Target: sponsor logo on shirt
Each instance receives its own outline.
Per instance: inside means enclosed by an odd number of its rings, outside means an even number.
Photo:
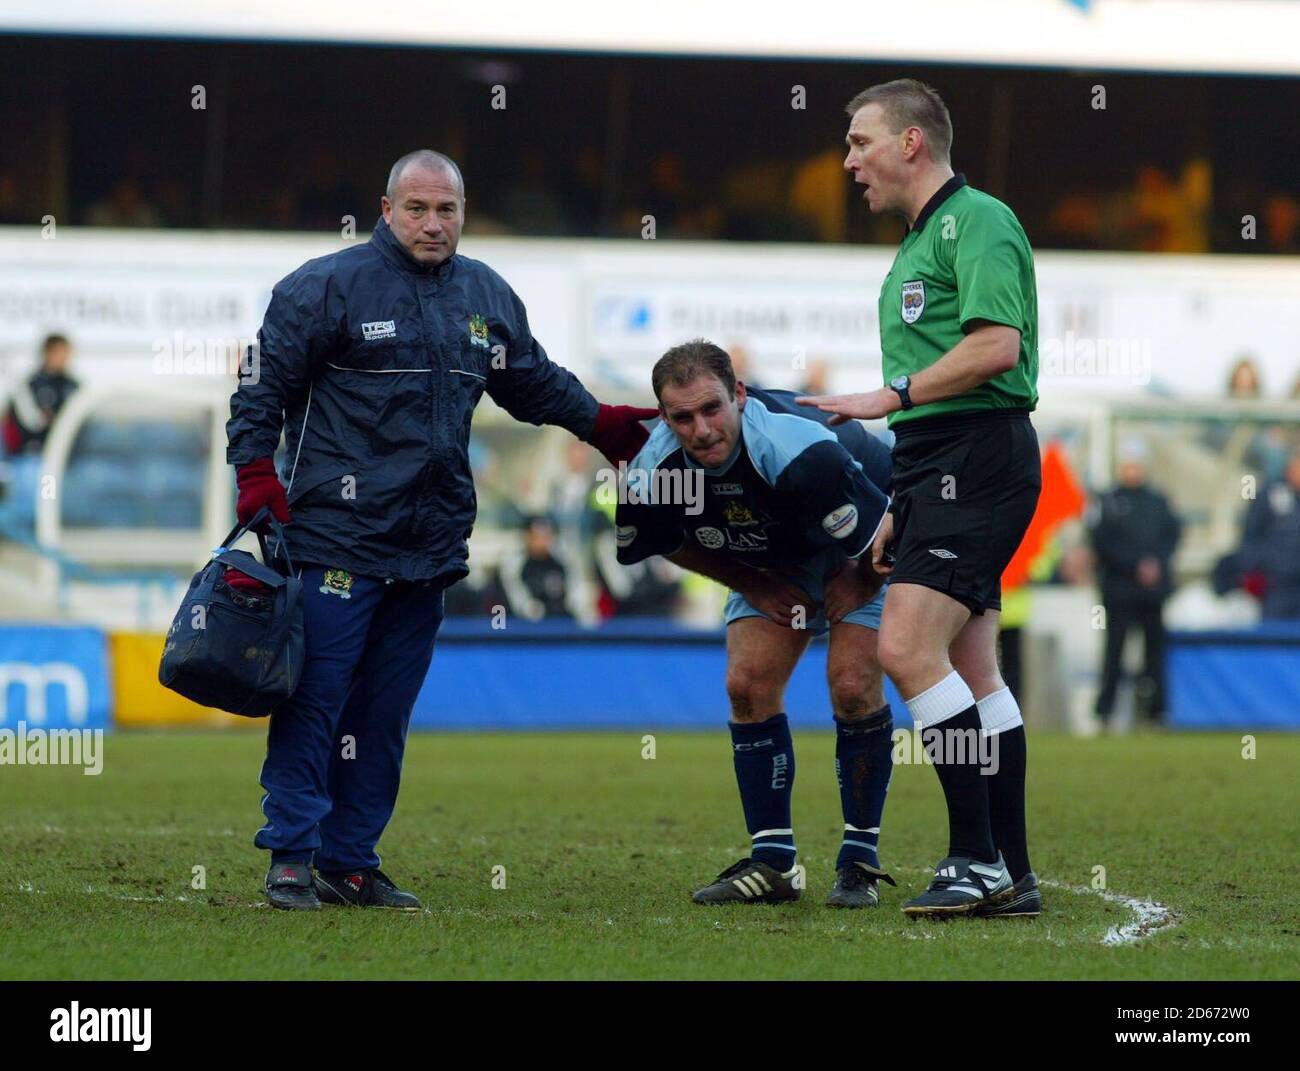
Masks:
[[[376,341],[396,337],[395,320],[362,323],[363,337],[365,341]]]
[[[742,552],[766,550],[769,536],[762,532],[734,532],[728,529],[727,536],[728,550]]]
[[[823,518],[822,525],[827,534],[836,539],[843,539],[849,536],[857,527],[859,515],[855,506],[851,504],[846,504],[834,510]]]
[[[708,526],[695,529],[696,538],[705,549],[716,550],[722,548],[726,541],[722,532],[718,528]]]
[[[716,494],[725,495],[739,495],[743,494],[743,486],[739,483],[730,483],[716,482],[710,484],[711,491]]]

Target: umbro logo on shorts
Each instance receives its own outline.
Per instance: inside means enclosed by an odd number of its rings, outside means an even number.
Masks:
[[[945,549],[940,548],[938,549],[930,549],[928,552],[942,559],[955,559],[959,556],[954,553]]]

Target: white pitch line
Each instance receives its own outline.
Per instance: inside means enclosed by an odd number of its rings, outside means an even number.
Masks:
[[[192,831],[179,826],[157,826],[153,827],[105,827],[95,830],[98,835],[111,835],[121,837],[154,836],[172,837],[185,836],[208,837],[233,837],[238,835],[235,830],[228,827],[219,830],[209,829]],[[33,827],[4,826],[0,828],[0,835],[28,835],[34,833]],[[52,835],[66,835],[68,830],[61,827],[45,825],[41,832]],[[73,834],[81,834],[84,830],[73,830]]]
[[[1108,947],[1118,947],[1133,944],[1158,932],[1177,926],[1179,920],[1171,908],[1158,902],[1145,900],[1119,893],[1094,889],[1084,886],[1074,886],[1050,880],[1040,879],[1040,885],[1083,895],[1098,894],[1105,901],[1119,904],[1135,913],[1137,918],[1120,926],[1111,926],[1099,942]],[[931,873],[933,868],[922,867],[898,866],[899,871],[920,871]]]
[[[178,902],[189,902],[190,898],[183,895],[178,895],[174,897],[158,896],[145,896],[113,895],[114,899],[131,902],[138,902],[157,903],[177,901]]]
[[[1161,931],[1177,927],[1179,919],[1170,907],[1159,903],[1105,890],[1100,890],[1042,879],[1040,885],[1082,895],[1098,894],[1105,901],[1118,904],[1135,913],[1136,919],[1122,925],[1109,927],[1100,943],[1109,947],[1132,945]],[[149,897],[112,894],[87,884],[84,891],[109,896],[114,899],[136,902],[190,902],[190,897],[179,895],[171,898],[161,896]],[[447,905],[438,909],[439,913],[461,914],[482,917],[495,917],[490,912]],[[29,893],[42,893],[30,881],[19,880],[18,890]],[[914,935],[909,929],[902,934],[909,939],[933,939],[933,934],[926,930]],[[896,870],[932,873],[931,867],[898,866]],[[531,911],[522,916],[534,920],[541,918],[536,911]],[[672,919],[659,918],[652,920],[658,924],[671,924]],[[254,908],[267,906],[263,901],[248,905]],[[724,929],[722,922],[714,921],[714,929]],[[431,909],[426,908],[424,914],[434,914]],[[614,921],[607,919],[606,923],[612,925]]]
[[[1102,945],[1117,947],[1133,944],[1162,930],[1173,928],[1178,924],[1178,919],[1170,907],[1159,903],[1105,890],[1100,890],[1043,880],[1040,884],[1080,894],[1099,894],[1103,900],[1121,905],[1135,913],[1137,918],[1120,926],[1111,926],[1101,940]]]

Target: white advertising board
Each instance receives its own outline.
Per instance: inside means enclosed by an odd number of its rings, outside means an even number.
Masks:
[[[648,390],[649,368],[665,348],[698,335],[747,349],[754,379],[772,387],[797,387],[812,361],[826,360],[835,390],[865,389],[881,383],[876,296],[894,253],[889,247],[827,247],[621,241],[560,241],[470,237],[461,249],[499,270],[524,299],[534,334],[556,360],[599,388],[626,393]],[[57,240],[43,240],[37,228],[0,228],[0,391],[33,368],[38,339],[50,331],[66,332],[76,343],[75,374],[88,383],[163,376],[173,383],[230,375],[228,353],[255,336],[273,284],[304,261],[347,244],[335,235],[247,235],[189,232],[129,232],[59,228]],[[1220,394],[1232,361],[1245,352],[1258,361],[1269,396],[1284,397],[1300,371],[1300,258],[1042,253],[1035,258],[1039,285],[1041,385],[1044,401],[1071,393],[1132,396],[1136,391],[1206,399]]]

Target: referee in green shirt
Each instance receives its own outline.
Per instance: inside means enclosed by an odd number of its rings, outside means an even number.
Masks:
[[[1037,915],[1041,910],[1038,883],[1029,865],[1024,816],[1025,740],[1020,708],[999,673],[996,651],[1000,612],[1000,578],[1035,512],[1041,484],[1040,453],[1029,415],[1037,403],[1037,302],[1032,250],[1015,214],[1002,202],[969,186],[950,166],[952,127],[947,108],[933,88],[905,78],[869,88],[850,101],[846,164],[871,212],[900,214],[909,225],[878,298],[885,387],[868,393],[800,399],[844,420],[886,418],[895,433],[893,502],[871,549],[875,568],[890,579],[879,637],[878,659],[905,699],[940,778],[949,812],[949,846],[928,889],[902,908],[909,915]]]

